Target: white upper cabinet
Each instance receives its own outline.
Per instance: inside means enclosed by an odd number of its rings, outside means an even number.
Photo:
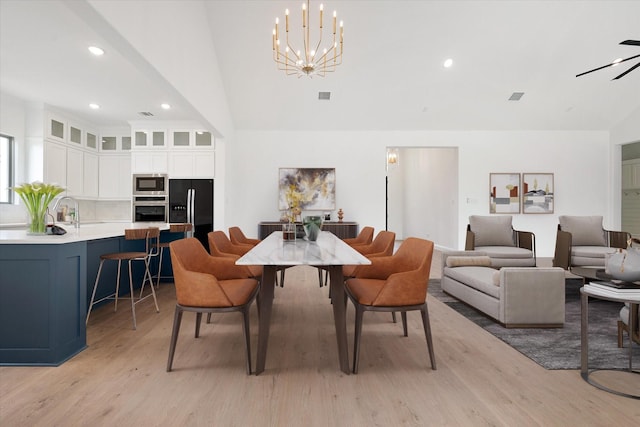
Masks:
[[[66,188],[67,182],[67,148],[61,144],[47,140],[44,141],[44,168],[43,172],[44,182],[49,183],[54,183]]]
[[[138,129],[133,132],[133,138],[134,148],[138,149],[147,148],[167,148],[166,137],[166,130],[156,130]]]
[[[167,173],[168,169],[168,154],[166,151],[160,152],[138,151],[133,151],[131,157],[131,169],[132,173]]]
[[[84,152],[83,155],[83,196],[89,198],[97,198],[99,195],[99,157],[96,153]]]
[[[212,151],[198,151],[194,150],[192,151],[172,152],[168,159],[169,163],[169,168],[168,173],[171,178],[215,178],[215,153]]]
[[[67,156],[66,169],[66,183],[67,195],[71,196],[80,197],[84,196],[84,164],[83,151],[73,148],[67,148],[66,158]]]
[[[170,148],[213,149],[214,147],[214,139],[210,132],[201,130],[175,129],[170,132]]]
[[[54,113],[47,112],[45,120],[45,137],[58,142],[67,142],[67,125],[66,120],[62,117]]]
[[[107,154],[99,156],[99,195],[100,199],[130,199],[131,195],[132,180],[131,175],[131,158],[129,154],[121,154],[117,155]]]

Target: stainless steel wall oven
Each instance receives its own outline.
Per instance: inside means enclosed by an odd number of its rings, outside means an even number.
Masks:
[[[132,220],[135,222],[169,222],[169,199],[168,176],[165,174],[135,174],[133,177],[133,187]]]

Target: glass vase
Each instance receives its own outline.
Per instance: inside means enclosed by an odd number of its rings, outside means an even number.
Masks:
[[[305,216],[303,219],[303,225],[306,237],[310,241],[316,241],[320,233],[322,226],[322,217],[318,215],[319,216]]]
[[[46,234],[46,213],[29,213],[30,221],[28,225],[27,234],[36,235],[42,234]]]

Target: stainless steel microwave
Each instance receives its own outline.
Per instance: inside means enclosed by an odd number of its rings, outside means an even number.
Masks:
[[[155,195],[168,195],[168,176],[165,174],[133,174],[133,187],[132,192],[134,196]]]

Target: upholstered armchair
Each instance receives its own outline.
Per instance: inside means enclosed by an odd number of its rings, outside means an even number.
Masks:
[[[364,311],[401,312],[404,332],[404,336],[408,336],[406,311],[421,311],[422,320],[432,369],[436,370],[436,364],[432,341],[427,304],[427,290],[434,247],[434,243],[427,240],[410,237],[403,241],[394,255],[371,258],[371,264],[358,266],[355,270],[355,277],[347,280],[345,284],[346,293],[356,308],[354,345],[353,374],[357,373],[358,369],[363,315]]]
[[[248,238],[239,227],[235,226],[229,228],[229,237],[232,243],[238,245],[250,245],[254,246],[261,242],[259,239]]]
[[[389,256],[393,254],[396,232],[381,230],[369,245],[355,245],[351,247],[369,259],[382,256]],[[344,278],[353,276],[353,273],[357,266],[353,266],[347,265],[343,267],[343,274]]]
[[[364,226],[361,230],[359,234],[354,238],[346,238],[342,240],[351,246],[362,245],[368,245],[372,243],[374,234],[374,228],[369,226]]]
[[[243,329],[246,353],[246,373],[251,375],[251,357],[249,327],[249,308],[258,295],[259,285],[258,281],[252,278],[247,267],[235,265],[235,260],[231,258],[216,257],[210,256],[197,238],[187,238],[174,241],[170,243],[170,249],[176,292],[176,305],[167,366],[167,372],[171,372],[183,311],[196,312],[195,337],[199,336],[202,314],[221,313],[236,311],[241,312],[243,316]]]
[[[491,266],[496,268],[505,267],[536,267],[535,235],[531,232],[514,230],[512,224],[512,216],[508,215],[500,216],[469,216],[469,224],[467,225],[465,250],[470,251],[474,250],[484,252],[491,260]]]
[[[611,231],[603,228],[603,216],[559,216],[559,221],[553,262],[553,266],[561,267],[577,275],[585,277],[596,277],[595,273],[599,270],[604,270],[605,266],[606,255],[615,252],[616,248],[626,248],[628,241],[631,237],[629,233],[621,231]]]

